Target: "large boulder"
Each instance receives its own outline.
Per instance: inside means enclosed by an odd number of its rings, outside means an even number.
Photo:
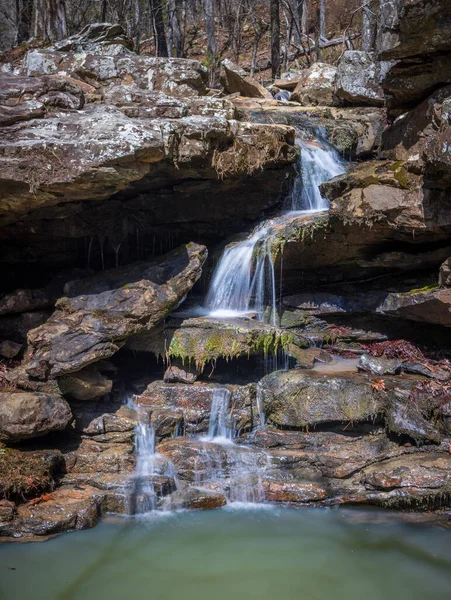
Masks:
[[[255,80],[247,75],[246,71],[234,64],[230,60],[226,59],[221,62],[221,72],[220,77],[221,83],[225,90],[229,94],[238,93],[242,96],[254,98],[264,98],[272,100],[272,94],[262,86]]]
[[[207,255],[206,248],[192,243],[182,247],[166,256],[161,262],[161,271],[165,277],[161,281],[161,274],[154,273],[153,280],[149,280],[149,264],[142,264],[142,279],[134,271],[134,277],[124,286],[117,288],[107,286],[107,290],[100,293],[61,299],[57,304],[57,309],[47,323],[29,333],[28,338],[31,356],[26,368],[30,375],[42,378],[59,376],[74,372],[100,359],[109,357],[124,345],[126,338],[143,331],[149,331],[168,314],[177,307],[201,275],[201,269]]]
[[[223,401],[224,423],[231,432],[250,430],[258,421],[255,393],[255,386],[251,384],[247,386],[220,386],[213,384],[198,383],[192,384],[178,384],[155,381],[148,385],[143,394],[136,396],[134,400],[137,405],[151,412],[151,420],[158,438],[173,436],[178,431],[183,431],[188,435],[207,433],[209,429],[210,415],[214,406],[218,407]]]
[[[451,327],[451,288],[445,288],[447,289],[415,290],[405,293],[390,293],[379,308],[379,312],[387,315],[399,317],[403,319],[428,323],[439,325],[446,327]]]
[[[384,103],[384,96],[380,81],[381,76],[380,65],[377,61],[373,53],[353,50],[344,53],[339,63],[336,77],[335,92],[336,96],[348,103],[358,105],[382,106]]]
[[[297,102],[305,106],[330,106],[336,103],[334,94],[337,71],[336,67],[323,63],[314,63],[310,68],[302,72],[295,89],[291,96],[290,100]]]
[[[66,53],[47,49],[31,50],[24,59],[24,70],[27,76],[64,74],[91,85],[100,90],[114,84],[134,85],[144,90],[159,91],[178,98],[201,96],[206,94],[206,69],[196,60],[173,58],[161,58],[128,54],[124,56],[107,56],[96,53]]]
[[[47,112],[57,109],[82,109],[85,102],[84,92],[77,82],[65,76],[55,77],[28,77],[13,75],[3,75],[0,79],[0,126],[5,126],[45,116]]]
[[[306,338],[288,333],[279,328],[246,318],[235,318],[224,320],[206,317],[184,319],[180,324],[170,324],[165,327],[154,332],[141,334],[128,340],[127,347],[132,350],[138,351],[151,352],[158,357],[165,356],[195,365],[199,371],[203,371],[207,364],[220,358],[227,360],[235,359],[241,356],[276,354],[278,349],[287,349],[289,344],[293,343],[305,348],[310,345]]]
[[[451,27],[447,15],[449,15],[449,0],[437,0],[433,2],[426,0],[391,0],[381,5],[378,18],[378,33],[377,48],[380,60],[392,62],[382,85],[388,96],[387,102],[390,111],[395,115],[400,113],[420,102],[440,86],[451,83],[449,64],[451,49]]]
[[[37,393],[14,391],[16,392],[0,392],[0,440],[9,443],[13,443],[45,435],[53,431],[63,430],[71,420],[72,414],[68,404],[61,397],[35,392]]]
[[[267,376],[261,380],[259,387],[266,417],[275,426],[299,428],[336,422],[343,423],[355,423],[374,420],[377,415],[383,412],[386,400],[386,395],[373,389],[370,382],[357,376],[349,375],[345,377],[339,376],[330,377],[316,373],[311,373],[301,370],[291,370],[287,372],[277,372]]]
[[[112,389],[112,380],[104,375],[97,369],[95,365],[91,365],[76,373],[62,377],[58,381],[59,387],[62,393],[77,400],[91,400],[108,395]]]

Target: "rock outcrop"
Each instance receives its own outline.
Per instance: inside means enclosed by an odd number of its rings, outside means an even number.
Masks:
[[[335,94],[343,100],[351,104],[361,105],[380,106],[384,105],[384,94],[380,83],[381,79],[380,65],[376,60],[374,55],[368,52],[349,50],[344,53],[339,63],[336,75]]]
[[[38,393],[13,391],[11,392],[0,392],[0,441],[4,442],[13,443],[45,435],[53,431],[63,430],[71,420],[72,416],[69,406],[61,397]]]
[[[194,244],[190,244],[171,253],[161,265],[161,270],[167,277],[162,281],[158,273],[150,279],[149,264],[142,265],[141,279],[132,276],[128,283],[120,288],[114,288],[107,285],[107,290],[97,294],[60,299],[55,312],[45,324],[29,333],[28,338],[31,356],[26,367],[27,372],[32,376],[45,379],[49,376],[55,377],[75,372],[92,363],[111,356],[124,344],[126,339],[143,331],[149,331],[173,310],[177,307],[201,275],[201,269],[207,255],[205,247]]]
[[[314,63],[311,67],[302,73],[291,96],[290,100],[301,104],[305,106],[327,106],[336,104],[334,93],[335,89],[335,81],[337,73],[337,69],[330,65],[322,63]]]

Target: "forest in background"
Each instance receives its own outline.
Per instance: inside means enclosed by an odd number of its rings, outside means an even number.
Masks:
[[[371,49],[374,44],[375,29],[374,24],[378,0],[3,0],[0,10],[0,50],[6,52],[15,46],[45,46],[78,32],[88,24],[98,22],[119,23],[134,41],[136,52],[149,55],[197,58],[214,72],[223,58],[229,58],[259,79],[278,76],[282,71],[307,67],[314,61],[336,62],[345,49]]]

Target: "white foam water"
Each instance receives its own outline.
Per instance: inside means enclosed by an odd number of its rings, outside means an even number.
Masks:
[[[226,318],[255,313],[260,321],[264,319],[265,307],[270,307],[270,322],[275,326],[277,321],[276,300],[276,282],[272,249],[273,239],[278,227],[285,222],[286,215],[290,216],[319,212],[329,209],[329,203],[320,193],[320,184],[344,172],[345,167],[337,151],[325,141],[324,134],[320,132],[317,140],[309,141],[297,140],[300,151],[300,158],[297,165],[298,175],[295,180],[291,194],[289,212],[278,218],[266,221],[257,226],[248,238],[240,242],[229,245],[225,250],[213,274],[207,295],[205,304],[210,316],[220,318]]]

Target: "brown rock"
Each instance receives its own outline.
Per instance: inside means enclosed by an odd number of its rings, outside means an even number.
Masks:
[[[237,92],[242,96],[253,98],[265,98],[269,100],[273,99],[272,94],[252,78],[248,76],[246,72],[241,68],[234,64],[230,60],[226,59],[221,62],[221,83],[225,90],[229,94],[233,94]]]
[[[290,99],[295,102],[298,102],[305,106],[330,106],[336,103],[334,94],[337,71],[336,67],[323,63],[314,63],[311,67],[303,72]]]
[[[64,429],[70,421],[72,416],[69,406],[61,397],[47,395],[42,393],[22,392],[0,392],[0,440],[12,443],[45,435],[50,432]]]
[[[62,393],[71,397],[77,400],[90,400],[102,397],[110,393],[112,389],[112,380],[106,377],[94,366],[88,366],[74,374],[62,377],[57,382]]]
[[[109,289],[101,293],[62,299],[58,302],[57,309],[47,323],[29,333],[28,339],[32,352],[31,358],[26,367],[28,373],[44,380],[49,376],[59,376],[74,372],[94,362],[112,355],[122,346],[127,337],[150,329],[160,322],[167,314],[176,308],[200,276],[202,266],[206,258],[206,248],[195,244],[188,244],[167,255],[161,263],[162,271],[168,279],[166,283],[157,277],[152,281],[147,279],[135,280],[120,289]],[[143,273],[150,265],[145,262],[142,266]]]
[[[191,384],[195,382],[198,376],[196,373],[187,371],[176,366],[170,366],[165,372],[163,379],[165,383],[174,383]]]
[[[22,344],[17,343],[9,340],[7,340],[0,343],[0,354],[2,357],[10,359],[16,357],[20,352],[22,348]]]
[[[227,503],[226,499],[222,494],[194,488],[189,488],[187,489],[173,492],[167,500],[167,506],[174,510],[183,509],[206,510],[214,509],[222,507]]]

